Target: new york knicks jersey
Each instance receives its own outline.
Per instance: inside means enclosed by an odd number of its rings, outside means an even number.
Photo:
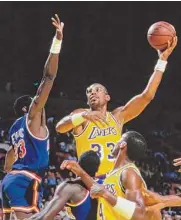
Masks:
[[[106,122],[109,124],[102,127],[99,122],[100,127],[98,127],[92,122],[88,121],[87,124],[82,132],[78,135],[74,135],[76,143],[76,146],[78,158],[85,152],[91,150],[97,151],[96,152],[100,158],[101,162],[97,175],[102,175],[108,172],[113,168],[114,160],[114,159],[111,153],[116,143],[120,140],[121,136],[122,128],[111,113],[107,112]]]
[[[143,184],[142,188],[146,188],[146,184],[142,177],[141,176],[139,169],[132,163],[130,163],[116,170],[110,172],[107,176],[103,184],[105,185],[106,189],[114,195],[118,197],[126,198],[125,197],[125,190],[121,183],[120,179],[122,172],[126,169],[131,168],[142,178]],[[121,215],[115,211],[111,205],[104,199],[103,198],[99,198],[99,201],[97,215],[97,220],[120,220],[127,220],[123,217],[121,217]]]
[[[67,203],[65,208],[69,218],[73,220],[84,220],[88,219],[91,211],[95,211],[92,206],[94,201],[90,198],[90,194],[88,190],[87,191],[87,192],[83,199],[77,203],[75,204],[68,202]],[[74,184],[78,184],[85,188],[86,190],[86,187],[84,183],[79,179],[78,180],[70,181],[69,182],[69,183]],[[94,181],[100,184],[103,184],[103,180],[98,178],[94,178]],[[96,206],[97,208],[97,203]]]
[[[15,152],[16,160],[13,165],[12,168],[14,170],[28,170],[34,172],[40,176],[43,177],[46,169],[48,167],[49,157],[49,133],[47,128],[47,134],[46,138],[39,138],[34,136],[29,129],[27,123],[28,115],[26,115],[16,120],[12,126],[9,131],[9,138],[10,142],[13,147]]]
[[[68,207],[67,205],[66,210],[70,218],[70,219],[81,220],[86,220],[87,217],[91,208],[91,199],[89,193],[89,192],[88,190],[83,200],[75,204],[69,203],[67,203]]]

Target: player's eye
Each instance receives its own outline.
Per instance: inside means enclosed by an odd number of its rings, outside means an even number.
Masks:
[[[101,92],[101,88],[97,87],[99,88],[96,88],[96,92]]]
[[[90,89],[87,89],[86,93],[89,94],[90,93]]]

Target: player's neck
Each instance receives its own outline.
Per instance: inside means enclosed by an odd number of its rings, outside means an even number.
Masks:
[[[92,111],[99,111],[105,116],[106,116],[107,110],[107,106],[101,106],[97,107],[95,109],[91,108]]]
[[[115,164],[113,170],[120,168],[130,163],[132,163],[132,161],[128,159],[128,158],[123,155],[121,155],[116,159]]]

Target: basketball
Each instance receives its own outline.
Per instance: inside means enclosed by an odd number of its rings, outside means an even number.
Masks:
[[[174,26],[168,23],[163,21],[161,21],[154,23],[149,29],[147,34],[147,38],[150,45],[154,48],[158,50],[163,50],[167,48],[168,42],[169,41],[173,42],[172,41],[174,36],[175,37],[176,36],[176,32]]]

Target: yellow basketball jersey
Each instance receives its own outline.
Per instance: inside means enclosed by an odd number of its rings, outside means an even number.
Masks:
[[[77,135],[74,134],[75,139],[78,158],[82,155],[81,154],[89,150],[93,150],[96,151],[100,158],[101,162],[97,175],[101,175],[105,174],[111,170],[112,170],[114,163],[114,159],[111,153],[116,143],[120,140],[121,136],[122,128],[111,113],[107,111],[107,116],[106,120],[108,124],[103,127],[99,122],[99,127],[98,127],[92,122],[88,122],[81,134]]]
[[[108,190],[114,195],[120,197],[125,198],[125,192],[124,188],[121,183],[120,180],[121,175],[124,170],[128,168],[133,168],[137,174],[141,176],[139,169],[132,163],[130,163],[120,168],[109,173],[106,178],[104,182],[104,184],[107,190]],[[125,220],[125,218],[123,217],[113,209],[113,208],[105,199],[101,198],[99,198],[99,201],[97,215],[97,220]],[[142,177],[141,177],[143,181],[143,186],[145,189],[146,185],[146,184]]]

